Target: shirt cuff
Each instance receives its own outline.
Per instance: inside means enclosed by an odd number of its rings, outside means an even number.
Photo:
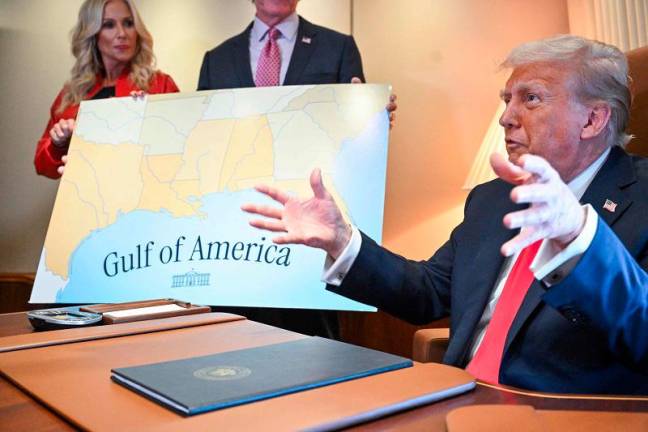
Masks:
[[[336,286],[340,286],[344,278],[353,264],[360,251],[362,240],[359,230],[354,226],[352,226],[352,233],[350,241],[336,260],[327,254],[321,279],[325,283]]]
[[[536,256],[529,269],[534,273],[535,278],[544,282],[547,286],[551,286],[560,282],[567,276],[576,265],[580,257],[587,249],[590,245],[595,235],[598,221],[598,215],[591,205],[587,203],[584,207],[586,211],[586,217],[583,229],[579,235],[565,248],[561,250],[556,247],[554,243],[549,240],[544,240],[541,245]]]

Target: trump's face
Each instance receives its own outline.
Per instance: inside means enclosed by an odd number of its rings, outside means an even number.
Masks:
[[[575,92],[576,86],[575,75],[565,63],[532,63],[514,69],[501,95],[507,106],[499,121],[505,131],[506,148],[511,161],[515,161],[522,155],[528,153],[544,157],[559,173],[564,182],[568,182],[584,169],[583,162],[586,158],[581,152],[585,150],[581,148],[581,131],[588,121],[588,110],[578,99]]]
[[[296,9],[298,0],[255,0],[256,14],[262,21],[271,26],[275,25],[293,13]]]

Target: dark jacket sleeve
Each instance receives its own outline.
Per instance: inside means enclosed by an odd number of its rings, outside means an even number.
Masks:
[[[204,56],[200,71],[197,89],[198,91],[203,90],[207,90],[212,88],[209,82],[210,73],[209,68],[209,51]]]
[[[370,238],[362,233],[362,246],[359,254],[340,287],[328,285],[326,289],[360,302],[372,305],[392,315],[414,324],[424,324],[448,315],[450,294],[450,280],[453,252],[452,239],[445,243],[430,260],[417,262],[393,253],[378,245]]]
[[[454,229],[449,239],[430,259],[423,261],[410,260],[393,253],[378,245],[370,238],[363,234],[360,252],[340,286],[328,285],[326,289],[360,302],[372,305],[392,315],[414,324],[425,324],[449,315],[450,307],[452,278],[458,234],[463,228],[463,223]],[[469,212],[473,190],[466,200],[465,215]]]
[[[608,225],[599,218],[596,234],[590,246],[580,259],[576,266],[565,279],[550,288],[543,298],[544,301],[559,311],[576,319],[585,317],[590,324],[600,329],[607,339],[610,351],[626,361],[639,366],[645,370],[648,366],[648,274],[629,253]]]
[[[345,40],[339,74],[339,83],[350,83],[353,77],[358,77],[365,83],[365,79],[363,71],[361,56],[353,36],[348,36]]]

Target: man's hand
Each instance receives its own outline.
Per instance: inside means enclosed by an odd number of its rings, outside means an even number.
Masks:
[[[270,219],[257,219],[250,221],[250,225],[258,228],[276,232],[284,232],[285,234],[273,238],[273,242],[279,244],[301,244],[325,250],[332,258],[336,259],[344,249],[350,240],[351,236],[351,229],[345,221],[335,202],[322,183],[321,173],[319,169],[315,169],[311,174],[310,181],[314,196],[309,199],[301,200],[291,196],[281,190],[265,185],[259,185],[255,189],[282,204],[282,208],[251,204],[244,204],[241,208],[246,212],[263,216]]]
[[[392,129],[394,125],[395,121],[395,112],[398,108],[396,101],[397,97],[395,94],[391,94],[390,97],[389,102],[386,106],[386,110],[389,112],[390,129]],[[352,84],[361,84],[362,80],[358,77],[354,77],[350,80]]]
[[[559,247],[564,248],[581,233],[585,222],[585,210],[559,175],[546,160],[538,156],[528,154],[521,156],[514,165],[499,154],[493,154],[490,159],[491,165],[496,174],[505,181],[518,186],[511,190],[511,200],[516,203],[531,203],[530,208],[505,215],[503,222],[506,227],[510,229],[521,228],[520,233],[501,247],[501,253],[506,256],[512,255],[538,240],[543,239],[552,239]]]
[[[73,133],[75,125],[75,119],[61,119],[50,129],[49,134],[53,144],[58,147],[66,147],[69,145],[70,139]]]

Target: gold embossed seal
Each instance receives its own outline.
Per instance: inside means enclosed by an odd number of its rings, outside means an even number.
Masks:
[[[196,370],[193,374],[194,377],[205,380],[219,381],[224,380],[232,380],[244,378],[248,376],[252,373],[251,369],[239,366],[221,365],[217,366],[206,367]]]

